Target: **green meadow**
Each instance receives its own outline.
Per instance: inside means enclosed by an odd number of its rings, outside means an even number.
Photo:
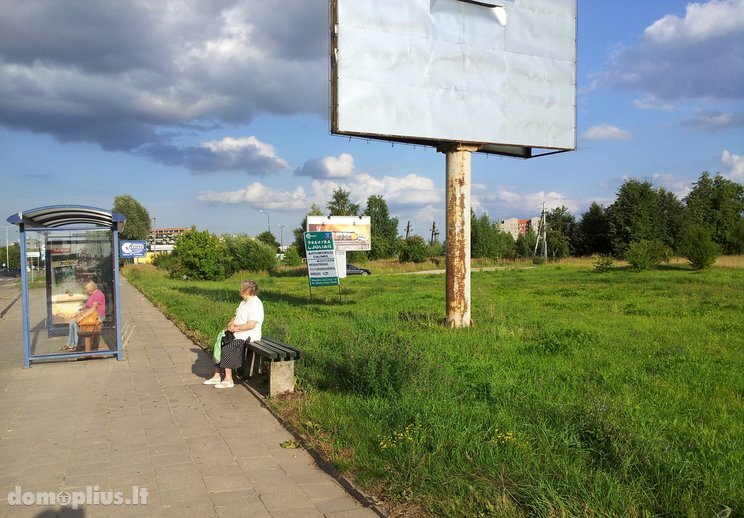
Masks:
[[[207,347],[239,302],[239,279],[253,277],[258,281],[266,312],[264,334],[299,347],[305,356],[296,364],[298,394],[269,402],[361,488],[381,498],[394,513],[454,516],[586,515],[601,516],[713,516],[720,513],[744,514],[744,269],[720,267],[697,273],[679,264],[637,274],[620,267],[598,274],[586,263],[481,271],[472,273],[473,328],[454,330],[444,328],[445,279],[443,274],[380,275],[372,262],[373,276],[344,279],[341,289],[314,287],[311,299],[305,278],[287,273],[236,276],[224,282],[175,281],[152,267],[127,268],[124,275],[198,342]]]

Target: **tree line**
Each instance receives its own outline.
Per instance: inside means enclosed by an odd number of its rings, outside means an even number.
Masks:
[[[549,259],[596,255],[628,259],[631,263],[658,262],[674,255],[701,255],[699,267],[709,263],[717,253],[744,254],[744,186],[721,175],[703,172],[682,200],[673,193],[648,181],[629,179],[620,186],[614,202],[606,207],[595,202],[577,219],[564,205],[546,212],[546,239]],[[265,270],[275,268],[279,244],[271,232],[264,232],[255,238],[245,235],[218,237],[206,231],[200,232],[193,228],[177,239],[173,255],[157,259],[159,264],[178,276],[184,275],[200,278],[220,278],[240,269]],[[350,261],[396,259],[402,262],[421,262],[444,253],[444,245],[432,239],[428,242],[418,234],[402,238],[398,233],[399,219],[390,215],[386,201],[379,195],[370,196],[364,207],[351,202],[351,193],[338,187],[326,205],[329,216],[370,216],[372,244],[370,252],[348,252]],[[471,213],[471,258],[507,259],[535,257],[537,237],[535,228],[515,239],[487,215]],[[150,218],[146,209],[131,196],[115,196],[113,211],[126,215],[127,222],[121,234],[121,239],[146,239],[150,232]],[[305,255],[304,236],[308,215],[324,215],[324,211],[314,203],[293,233],[295,241],[284,254],[283,264],[298,265]],[[11,268],[19,267],[19,248],[16,243],[8,249]]]

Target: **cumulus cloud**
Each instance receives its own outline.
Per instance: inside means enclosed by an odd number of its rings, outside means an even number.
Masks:
[[[744,156],[734,154],[727,150],[724,150],[721,157],[721,162],[731,168],[727,176],[732,180],[739,182],[744,181]]]
[[[744,67],[741,60],[744,55],[744,0],[712,0],[705,2],[687,4],[684,16],[672,14],[665,16],[646,28],[640,41],[633,46],[621,49],[613,56],[609,70],[605,78],[609,83],[618,87],[640,91],[660,101],[674,101],[686,99],[739,100],[744,99]]]
[[[519,217],[531,217],[539,214],[543,201],[547,211],[564,206],[571,212],[578,212],[581,203],[555,191],[548,192],[542,191],[522,194],[506,188],[499,188],[494,193],[474,196],[478,201],[479,207],[498,218]]]
[[[190,146],[182,147],[165,144],[155,144],[142,146],[137,152],[162,163],[183,166],[196,173],[207,173],[221,171],[241,172],[253,175],[258,175],[285,170],[290,167],[287,161],[276,155],[274,147],[259,140],[253,136],[240,138],[225,137],[221,140],[205,142],[197,146]]]
[[[725,113],[717,111],[700,112],[684,120],[681,124],[700,130],[723,130],[740,127],[744,127],[744,113]]]
[[[650,179],[654,185],[661,187],[673,193],[678,199],[682,199],[688,195],[692,190],[692,186],[690,182],[676,177],[670,173],[654,173]]]
[[[306,161],[304,165],[296,170],[295,174],[299,176],[308,176],[316,178],[346,178],[352,176],[354,172],[354,160],[351,154],[343,153],[337,157],[328,157],[310,160]]]
[[[143,146],[173,145],[169,135],[163,133],[161,128],[201,122],[220,125],[246,123],[259,113],[291,114],[301,112],[326,113],[326,50],[327,12],[324,4],[302,0],[286,0],[280,9],[269,9],[259,0],[203,0],[196,2],[165,0],[155,5],[135,0],[108,2],[0,1],[0,124],[9,128],[51,134],[61,141],[86,141],[100,144],[103,148],[130,151]]]
[[[248,204],[258,208],[284,211],[301,210],[307,209],[310,205],[308,198],[303,187],[298,187],[291,191],[283,191],[270,188],[258,182],[254,182],[243,189],[222,192],[210,191],[198,194],[199,201],[215,204]]]
[[[347,181],[339,182],[330,179],[313,181],[312,186],[314,197],[324,205],[333,190],[341,188],[352,193],[354,203],[358,203],[364,206],[368,198],[373,195],[383,196],[391,210],[421,206],[440,202],[443,197],[443,190],[434,186],[434,180],[411,173],[402,177],[385,176],[381,178],[377,178],[365,173],[359,173]]]
[[[352,193],[352,203],[357,203],[364,207],[370,195],[379,195],[383,197],[392,213],[403,211],[417,211],[427,206],[441,203],[443,191],[435,187],[431,179],[412,174],[401,177],[391,177],[375,178],[364,172],[342,182],[332,179],[317,179],[312,181],[309,193],[301,186],[290,192],[271,188],[259,182],[255,182],[242,189],[231,191],[210,191],[197,195],[200,201],[218,204],[247,204],[260,208],[284,211],[306,210],[314,203],[321,207],[325,206],[334,190],[340,188]]]
[[[632,138],[630,133],[613,125],[607,124],[602,124],[591,127],[582,134],[582,137],[589,140],[627,140]]]

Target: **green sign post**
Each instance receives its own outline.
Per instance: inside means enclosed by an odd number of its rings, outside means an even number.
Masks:
[[[334,241],[332,232],[322,231],[304,232],[309,282],[310,287],[317,286],[331,286],[340,285],[336,265]]]

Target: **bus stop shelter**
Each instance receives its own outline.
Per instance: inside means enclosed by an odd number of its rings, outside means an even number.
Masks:
[[[8,217],[7,222],[18,226],[21,258],[22,317],[25,367],[30,367],[31,362],[73,360],[89,357],[115,357],[122,360],[121,322],[119,294],[119,233],[126,219],[122,214],[99,208],[79,205],[55,205],[21,211]],[[103,321],[99,331],[72,338],[71,324],[81,309],[85,308],[92,293],[98,290],[103,294]],[[97,300],[101,300],[101,294],[96,294]]]

